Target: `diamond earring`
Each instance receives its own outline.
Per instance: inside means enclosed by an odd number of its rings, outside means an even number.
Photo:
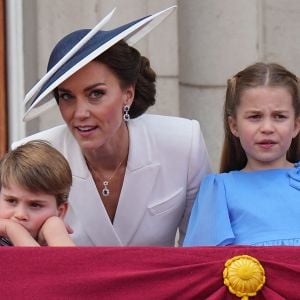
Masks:
[[[124,111],[123,118],[125,122],[128,122],[130,119],[129,111],[130,107],[129,105],[125,105],[123,109]]]

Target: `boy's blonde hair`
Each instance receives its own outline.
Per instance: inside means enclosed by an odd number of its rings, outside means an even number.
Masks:
[[[7,187],[13,182],[32,192],[41,192],[56,196],[57,206],[67,201],[72,181],[72,175],[70,167],[67,161],[61,153],[50,145],[48,142],[41,140],[32,140],[6,153],[0,162],[0,189],[2,186]]]

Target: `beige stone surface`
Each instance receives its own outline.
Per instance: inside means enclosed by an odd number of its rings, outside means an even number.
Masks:
[[[157,97],[156,104],[149,109],[148,112],[158,114],[165,115],[180,116],[179,103],[179,89],[178,82],[177,78],[172,78],[164,77],[162,78],[158,77],[156,87],[157,85]]]
[[[264,60],[271,62],[277,62],[285,66],[300,75],[300,62],[299,58],[300,48],[300,36],[299,32],[300,24],[300,1],[296,0],[265,0],[263,9],[264,29],[263,39],[264,55]]]
[[[227,73],[253,62],[258,59],[257,41],[258,37],[257,22],[257,6],[256,1],[242,0],[228,0],[224,1],[214,0],[190,0],[188,1],[179,1],[179,36],[180,70],[180,81],[191,84],[204,86],[208,85],[223,85]]]
[[[225,87],[215,88],[206,88],[202,89],[195,87],[191,88],[191,87],[182,86],[180,89],[180,97],[181,101],[180,106],[182,115],[189,118],[198,120],[204,137],[214,170],[218,171],[223,138],[223,115],[222,117],[225,89]]]

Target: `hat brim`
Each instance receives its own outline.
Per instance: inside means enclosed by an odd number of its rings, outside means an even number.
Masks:
[[[142,38],[165,19],[177,6],[173,6],[157,13],[138,20],[130,26],[116,35],[99,47],[94,50],[57,77],[46,89],[41,92],[41,90],[45,83],[65,64],[100,30],[110,19],[114,13],[115,9],[105,17],[87,34],[61,59],[47,72],[27,94],[24,99],[25,103],[25,112],[23,120],[28,121],[38,116],[56,104],[52,94],[53,90],[60,84],[112,46],[121,40],[125,40],[131,46]]]

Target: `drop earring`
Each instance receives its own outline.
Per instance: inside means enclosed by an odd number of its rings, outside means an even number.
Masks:
[[[127,122],[131,119],[130,118],[129,111],[130,107],[129,105],[125,105],[123,109],[124,112],[123,117],[124,121]]]

